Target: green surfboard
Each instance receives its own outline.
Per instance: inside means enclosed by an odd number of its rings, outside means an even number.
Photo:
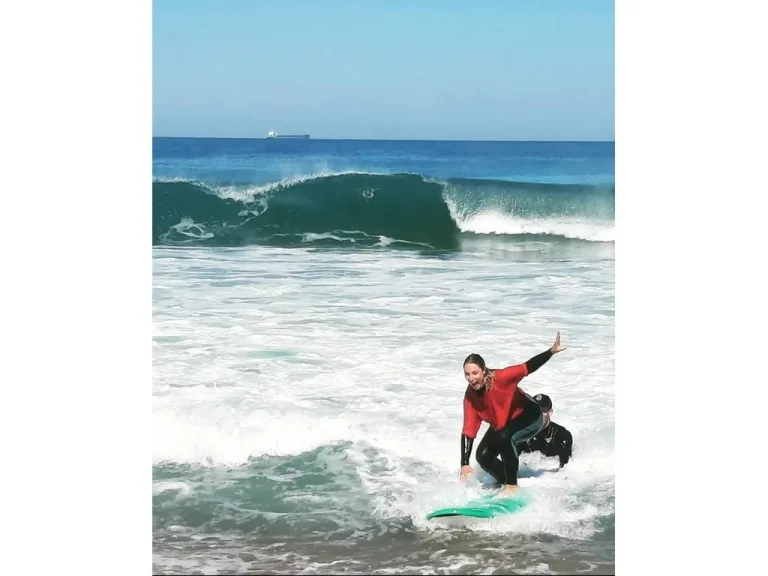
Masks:
[[[513,513],[520,511],[527,505],[527,500],[518,495],[506,497],[495,495],[489,495],[482,498],[468,502],[465,506],[443,508],[435,510],[429,513],[426,518],[429,520],[439,518],[460,516],[486,519],[495,517],[501,515]]]

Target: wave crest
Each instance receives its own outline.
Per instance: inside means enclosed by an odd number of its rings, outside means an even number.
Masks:
[[[614,186],[583,186],[462,179],[443,181],[429,180],[417,174],[376,174],[353,172],[300,177],[260,186],[221,186],[185,180],[153,180],[153,245],[194,245],[239,246],[251,244],[337,246],[417,246],[438,249],[459,249],[462,234],[516,236],[531,235],[599,242],[614,242]]]

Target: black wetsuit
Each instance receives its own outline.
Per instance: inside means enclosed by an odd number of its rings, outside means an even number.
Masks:
[[[478,446],[476,457],[478,463],[483,469],[494,477],[499,484],[516,485],[519,466],[518,437],[522,440],[526,440],[543,426],[543,419],[541,409],[537,403],[526,394],[527,400],[524,412],[515,419],[510,419],[504,427],[497,431],[489,427]],[[528,375],[536,371],[550,359],[553,354],[550,349],[533,357],[526,363]],[[472,451],[473,439],[461,434],[461,466],[469,465],[469,459]],[[478,393],[483,393],[485,389],[481,389]]]
[[[517,446],[519,453],[541,452],[545,457],[559,457],[560,465],[561,469],[568,462],[572,456],[572,447],[573,443],[572,434],[564,427],[554,422],[550,421],[541,431],[528,441],[519,443]]]

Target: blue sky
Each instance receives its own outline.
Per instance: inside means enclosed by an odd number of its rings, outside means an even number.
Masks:
[[[418,0],[153,0],[153,134],[159,136],[263,137],[269,129],[284,133],[307,132],[314,138],[501,140],[614,140],[614,6],[612,0]]]

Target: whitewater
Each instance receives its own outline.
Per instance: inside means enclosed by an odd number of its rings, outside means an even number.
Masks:
[[[212,143],[206,153],[180,139],[155,145],[153,261],[153,567],[155,573],[426,573],[611,573],[615,572],[614,379],[614,267],[612,149],[534,144],[457,144],[453,154],[477,169],[445,171],[445,143],[343,144],[254,141]],[[523,455],[520,484],[531,496],[531,504],[517,515],[447,528],[424,520],[430,510],[479,496],[482,473],[464,486],[458,482],[463,391],[462,360],[477,351],[495,368],[523,362],[550,346],[558,329],[567,349],[521,383],[525,392],[550,394],[554,404],[553,420],[574,433],[574,460],[558,472],[556,459]],[[285,176],[287,157],[295,174]]]

